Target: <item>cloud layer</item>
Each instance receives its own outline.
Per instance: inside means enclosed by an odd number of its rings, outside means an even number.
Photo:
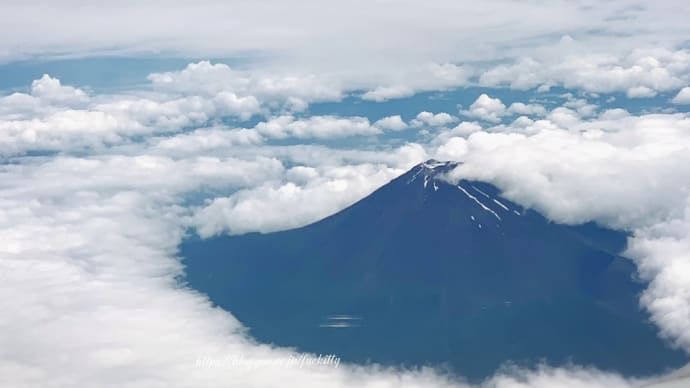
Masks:
[[[593,220],[610,227],[633,231],[628,255],[636,261],[642,278],[651,283],[641,300],[661,329],[661,334],[677,346],[690,352],[690,266],[688,208],[690,201],[690,167],[690,118],[685,114],[656,114],[609,119],[605,113],[598,118],[583,119],[575,115],[566,125],[546,119],[507,133],[505,126],[500,133],[482,131],[471,134],[466,138],[451,138],[438,152],[447,153],[449,148],[454,148],[464,164],[451,174],[453,179],[464,177],[493,182],[503,189],[505,196],[528,207],[536,209],[555,221],[574,224]]]
[[[561,85],[599,93],[621,91],[633,98],[644,98],[687,86],[688,53],[683,48],[690,29],[684,16],[689,12],[687,2],[678,0],[642,4],[632,0],[570,2],[563,0],[547,2],[499,0],[488,6],[471,1],[437,0],[428,5],[408,0],[391,5],[386,1],[327,2],[309,1],[271,1],[260,4],[244,1],[229,3],[216,0],[203,0],[193,5],[183,0],[144,3],[132,0],[97,6],[74,0],[57,3],[43,0],[30,0],[4,6],[0,21],[12,34],[0,35],[0,62],[49,57],[90,57],[102,55],[170,55],[187,57],[250,58],[253,66],[273,75],[267,77],[205,63],[194,64],[178,74],[152,74],[152,81],[162,87],[169,87],[171,82],[212,91],[222,85],[255,90],[258,97],[289,93],[292,100],[282,102],[300,106],[310,99],[334,98],[343,90],[362,90],[362,99],[379,101],[410,96],[421,91],[444,90],[462,86],[475,79],[484,86],[507,85],[517,89]],[[209,77],[225,79],[216,85],[208,82]]]
[[[11,312],[0,317],[0,385],[16,387],[125,386],[129,387],[268,386],[287,381],[304,386],[334,387],[361,386],[468,386],[438,370],[396,370],[367,366],[289,368],[272,366],[249,371],[235,366],[199,367],[196,360],[242,356],[254,361],[298,357],[295,351],[255,343],[235,319],[177,281],[183,270],[176,255],[177,244],[188,234],[266,232],[304,225],[345,207],[418,162],[431,156],[465,162],[450,178],[468,177],[493,182],[511,199],[561,222],[576,223],[591,220],[633,232],[628,253],[649,285],[640,299],[667,340],[690,351],[690,184],[690,116],[674,111],[634,114],[622,109],[603,110],[585,98],[611,93],[643,99],[666,94],[679,111],[688,101],[690,55],[683,45],[689,31],[687,2],[523,2],[501,1],[489,7],[478,2],[438,1],[432,3],[372,1],[358,3],[286,2],[152,2],[121,1],[97,6],[78,0],[57,3],[31,0],[4,5],[0,20],[10,34],[0,34],[0,62],[25,58],[140,53],[251,57],[252,65],[237,67],[210,61],[197,61],[178,71],[152,73],[145,88],[101,94],[65,84],[46,74],[21,91],[0,98],[0,311]],[[532,101],[506,103],[486,91],[465,110],[394,112],[380,118],[308,113],[311,104],[351,98],[369,103],[407,97],[426,91],[443,91],[473,85],[545,91],[559,86],[574,90],[559,107]],[[484,387],[631,387],[649,383],[578,366],[558,368],[538,366],[531,370],[507,368],[480,385]],[[377,137],[410,132],[409,141],[379,142]],[[355,146],[347,146],[346,140],[363,141]]]

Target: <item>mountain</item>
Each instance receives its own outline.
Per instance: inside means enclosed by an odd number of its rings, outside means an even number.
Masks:
[[[316,353],[336,354],[346,361],[412,366],[423,365],[445,366],[453,372],[478,380],[489,375],[506,362],[529,366],[543,360],[554,366],[572,362],[635,375],[655,373],[688,361],[684,353],[667,347],[639,305],[639,295],[645,286],[635,280],[636,269],[630,261],[618,255],[625,248],[626,234],[587,224],[574,227],[557,224],[502,197],[496,187],[483,182],[461,181],[456,186],[442,179],[457,164],[430,160],[417,166],[350,207],[313,224],[284,232],[185,240],[180,249],[186,268],[186,281],[191,287],[207,294],[214,303],[234,314],[258,340]]]

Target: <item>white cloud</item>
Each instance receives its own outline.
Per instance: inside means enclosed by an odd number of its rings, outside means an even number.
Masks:
[[[34,58],[64,58],[115,55],[157,55],[161,53],[194,58],[232,58],[233,67],[201,61],[182,71],[156,74],[149,77],[156,86],[169,91],[205,93],[232,92],[239,98],[253,96],[262,104],[277,104],[290,111],[304,110],[312,101],[337,100],[356,90],[365,99],[380,101],[408,96],[421,91],[445,90],[468,85],[479,75],[481,85],[507,85],[523,89],[560,85],[595,92],[629,92],[631,97],[671,91],[688,84],[689,53],[681,48],[690,30],[683,16],[690,8],[681,0],[639,6],[632,0],[580,5],[563,0],[542,4],[499,0],[488,7],[469,1],[435,0],[432,7],[405,0],[393,10],[385,3],[363,2],[356,7],[335,3],[323,10],[312,0],[292,4],[271,0],[269,5],[243,4],[230,5],[216,0],[202,0],[194,7],[181,0],[170,0],[164,10],[157,4],[125,0],[99,8],[81,6],[79,16],[68,11],[80,5],[80,0],[67,0],[58,5],[48,1],[32,0],[4,7],[0,22],[14,33],[0,38],[0,62]],[[45,31],[27,27],[38,24],[45,27]],[[156,23],[144,15],[157,14]]]
[[[228,117],[247,119],[260,112],[260,104],[254,96],[240,97],[226,90],[210,96],[177,96],[162,94],[143,95],[139,93],[119,95],[102,95],[92,99],[84,92],[74,87],[62,85],[58,79],[45,75],[41,79],[33,81],[30,94],[16,93],[0,98],[0,155],[20,154],[32,150],[48,151],[52,150],[61,151],[80,148],[100,148],[114,144],[127,142],[130,138],[155,133],[176,132],[188,127],[199,126]]]
[[[207,299],[177,285],[173,278],[182,271],[175,257],[175,246],[182,236],[182,228],[190,220],[186,209],[179,205],[181,194],[202,187],[246,186],[259,197],[237,195],[236,207],[243,201],[267,216],[259,220],[245,210],[249,225],[240,225],[240,219],[229,218],[245,230],[284,228],[317,219],[359,197],[346,194],[354,190],[361,196],[414,163],[427,158],[419,146],[409,145],[398,150],[400,165],[392,167],[381,165],[294,167],[286,171],[277,160],[216,160],[199,154],[178,160],[148,155],[26,159],[20,164],[0,167],[3,189],[0,193],[0,263],[4,277],[0,287],[2,309],[16,313],[1,320],[3,350],[0,361],[3,380],[12,386],[132,386],[226,386],[228,381],[245,386],[272,386],[278,381],[293,381],[303,386],[336,387],[359,386],[462,387],[467,386],[428,369],[415,372],[343,365],[339,369],[266,367],[251,371],[233,367],[196,367],[199,356],[219,360],[238,355],[254,361],[294,356],[293,351],[255,344],[231,315],[211,306]],[[637,382],[594,370],[541,368],[533,371],[516,370],[502,373],[483,383],[484,387],[635,387]],[[266,210],[273,207],[291,211],[289,218],[272,218]],[[198,132],[192,137],[175,136],[198,144],[200,137],[218,135],[213,132]],[[287,181],[279,186],[271,184],[284,173]]]
[[[85,92],[79,89],[69,86],[63,86],[59,79],[53,78],[46,74],[44,74],[41,78],[32,82],[31,89],[31,95],[47,101],[66,104],[75,103],[82,103],[88,101],[89,98]]]
[[[555,368],[541,367],[535,370],[510,370],[506,373],[495,376],[486,383],[486,387],[497,388],[581,388],[596,387],[603,388],[607,387],[614,388],[627,388],[644,385],[648,382],[641,380],[637,380],[625,379],[618,375],[594,370],[574,367],[570,369],[561,369]]]
[[[400,98],[407,97],[411,96],[415,94],[414,90],[408,87],[404,86],[392,86],[386,87],[380,86],[376,88],[367,92],[362,95],[362,99],[367,100],[379,102],[387,101],[387,100]]]
[[[127,143],[132,137],[158,133],[168,133],[216,123],[229,116],[245,120],[266,109],[283,109],[286,105],[304,107],[303,103],[322,99],[337,99],[341,94],[329,94],[330,89],[303,85],[299,79],[283,79],[279,81],[267,79],[243,81],[241,77],[230,78],[226,84],[222,82],[224,76],[234,72],[228,66],[199,62],[179,72],[154,74],[150,77],[157,89],[165,93],[109,95],[101,95],[94,100],[81,90],[61,84],[59,80],[46,75],[32,83],[31,94],[16,93],[0,98],[0,154],[11,155],[33,150],[47,151],[52,150],[101,149],[110,145]],[[283,139],[288,137],[324,139],[362,135],[375,135],[387,130],[400,130],[407,126],[399,115],[384,118],[373,125],[364,117],[343,118],[332,116],[320,116],[297,120],[291,115],[282,115],[260,123],[253,130],[234,131],[235,143],[260,142],[263,137]],[[441,114],[430,118],[431,122],[443,122],[449,120],[449,115]],[[283,99],[274,107],[272,98]],[[259,97],[245,94],[249,91],[256,92]],[[228,133],[215,132],[227,139]],[[245,86],[256,83],[251,91]]]
[[[630,114],[627,110],[619,108],[614,108],[616,109],[609,109],[602,112],[598,117],[602,120],[616,120],[625,118],[630,116]]]
[[[202,128],[191,132],[163,138],[155,139],[155,148],[164,152],[170,152],[178,155],[182,155],[206,153],[216,150],[226,150],[238,146],[257,145],[263,143],[263,138],[255,129],[231,129],[220,127],[215,128]]]
[[[455,384],[430,370],[407,372],[342,365],[338,369],[313,367],[267,367],[251,370],[225,365],[207,368],[196,366],[199,357],[223,361],[227,357],[243,357],[248,360],[270,360],[295,356],[293,351],[257,344],[245,336],[245,331],[231,315],[211,306],[207,299],[177,284],[174,278],[182,269],[174,254],[181,236],[185,210],[177,205],[180,190],[195,189],[201,181],[213,185],[218,176],[187,179],[178,177],[179,186],[166,180],[182,173],[188,178],[193,177],[198,169],[190,165],[172,165],[164,172],[145,156],[137,156],[105,171],[92,171],[93,166],[103,166],[99,160],[75,158],[40,161],[26,160],[24,165],[4,166],[0,169],[3,185],[0,195],[0,262],[3,278],[0,284],[0,305],[4,311],[13,311],[13,315],[0,317],[2,352],[0,356],[0,370],[4,384],[14,387],[76,387],[85,386],[118,387],[226,386],[228,381],[245,386],[267,386],[281,380],[328,387],[399,385],[404,386],[450,386]],[[235,162],[233,170],[251,176],[257,172]],[[226,167],[218,173],[233,175]],[[259,161],[254,167],[266,166],[265,161]]]
[[[514,63],[499,65],[489,69],[480,74],[479,79],[480,85],[491,86],[495,86],[507,84],[514,89],[524,90],[536,87],[547,82],[539,73],[540,70],[543,70],[544,66],[532,58],[521,58]]]
[[[352,117],[344,118],[333,116],[312,116],[306,119],[296,119],[295,117],[286,115],[270,119],[269,121],[260,123],[256,125],[255,130],[263,136],[280,139],[289,137],[302,138],[319,138],[324,139],[345,137],[359,135],[376,135],[382,133],[378,127],[372,126],[367,118],[359,117]]]
[[[571,46],[556,46],[553,51],[541,54],[539,58],[526,58],[507,64],[499,65],[484,71],[479,78],[480,84],[488,86],[506,85],[516,89],[529,89],[541,86],[551,87],[557,85],[572,89],[579,89],[595,93],[625,92],[629,98],[644,98],[653,97],[659,92],[665,92],[677,89],[687,83],[687,75],[690,68],[690,53],[685,50],[670,50],[661,48],[651,49],[637,49],[625,54],[575,52]]]
[[[403,120],[400,115],[396,115],[392,116],[388,116],[376,121],[373,126],[380,128],[384,130],[388,130],[397,131],[405,129],[408,127],[406,123]]]
[[[678,346],[690,352],[690,323],[685,312],[690,311],[690,276],[688,256],[690,240],[689,216],[690,188],[677,182],[690,181],[690,130],[690,120],[685,114],[632,116],[628,115],[609,115],[605,119],[584,121],[564,108],[558,108],[543,122],[535,122],[532,134],[477,132],[467,138],[467,151],[462,158],[463,163],[453,175],[493,182],[503,189],[506,196],[528,207],[535,208],[553,220],[569,223],[577,223],[594,220],[608,226],[634,231],[628,255],[636,261],[643,278],[651,282],[640,300],[652,314],[652,320],[660,327],[662,335]]]
[[[112,115],[101,112],[78,110],[66,110],[52,113],[42,118],[36,118],[29,120],[16,120],[0,121],[0,155],[16,154],[25,152],[27,150],[55,150],[84,147],[89,148],[98,147],[105,144],[122,141],[121,134],[137,132],[140,127],[134,123],[130,126],[126,126]]]
[[[428,159],[428,155],[419,144],[407,144],[395,149],[371,153],[338,151],[325,148],[320,149],[299,147],[294,150],[299,157],[291,162],[307,164],[290,168],[286,173],[284,179],[268,179],[262,184],[233,193],[231,196],[215,198],[208,204],[196,210],[192,223],[203,237],[223,233],[239,234],[254,231],[269,232],[302,226],[319,220],[357,201],[414,165]],[[343,152],[345,159],[334,157]],[[313,154],[312,158],[303,158],[308,154]]]
[[[575,111],[569,108],[563,107],[557,107],[550,112],[547,117],[550,121],[562,127],[568,127],[576,124],[580,122],[580,115]]]
[[[312,175],[307,183],[300,184],[299,180],[304,181],[303,177],[296,182],[271,182],[261,186],[239,192],[230,197],[216,198],[207,206],[201,209],[195,216],[195,223],[200,234],[205,237],[225,232],[233,234],[239,234],[253,231],[268,232],[293,228],[317,221],[351,204],[367,195],[404,171],[399,169],[383,169],[369,165],[333,167],[320,173],[315,170],[300,171]],[[293,177],[296,172],[290,172]]]
[[[258,130],[212,127],[164,137],[152,132],[144,143],[105,148],[95,155],[24,158],[0,167],[0,274],[0,308],[15,314],[0,318],[0,374],[8,385],[69,387],[90,386],[224,386],[229,381],[244,386],[270,386],[281,380],[322,387],[373,386],[466,386],[432,370],[411,371],[342,365],[339,369],[269,367],[252,372],[230,367],[196,368],[196,357],[222,358],[239,354],[250,359],[270,359],[295,355],[291,350],[259,345],[246,337],[245,329],[228,313],[212,307],[209,301],[175,282],[182,269],[174,254],[186,226],[197,225],[202,233],[264,231],[304,225],[349,204],[429,155],[420,144],[408,144],[396,149],[363,150],[336,150],[321,146],[265,146]],[[661,314],[668,313],[666,299],[675,310],[685,301],[676,291],[683,286],[684,242],[668,246],[656,236],[682,232],[686,227],[663,229],[665,217],[675,218],[675,206],[683,203],[677,187],[668,183],[686,170],[667,169],[672,162],[684,161],[683,142],[687,121],[683,114],[639,116],[610,115],[605,122],[576,122],[572,132],[543,132],[544,141],[516,134],[485,134],[478,124],[465,122],[447,131],[453,134],[437,152],[465,160],[470,166],[482,147],[499,151],[494,153],[523,156],[512,160],[516,172],[528,171],[525,181],[538,184],[540,173],[570,177],[550,183],[563,190],[581,187],[585,204],[567,202],[563,214],[554,210],[554,218],[588,209],[584,215],[630,225],[648,219],[663,222],[640,235],[640,245],[631,250],[641,263],[651,263],[644,271],[654,284],[646,303]],[[596,387],[636,386],[636,381],[593,370],[543,368],[535,371],[504,372],[482,384],[487,387],[553,386]],[[327,116],[288,120],[288,124],[301,121],[291,132],[312,135],[317,127],[329,135],[347,133],[352,125]],[[555,160],[587,166],[603,160],[607,170],[580,178]],[[187,194],[207,189],[216,197],[193,212],[184,205]],[[637,171],[629,186],[619,185],[595,174],[604,174],[610,180],[628,166]],[[534,146],[534,157],[560,157],[532,172],[533,164],[520,153]],[[577,140],[576,133],[592,131],[603,125],[612,132],[602,140]],[[662,185],[663,199],[639,189],[652,174]],[[661,246],[673,263],[670,274],[647,260],[658,256]],[[606,193],[616,187],[621,198],[597,198],[601,205],[589,201],[587,187]],[[529,202],[529,193],[550,196],[540,190],[518,192],[515,198]],[[487,163],[489,177],[505,165]],[[676,314],[667,314],[668,326],[680,320]],[[675,338],[684,326],[667,332]],[[643,205],[642,210],[631,211],[635,202]],[[298,165],[287,169],[287,160]]]
[[[434,139],[431,140],[430,145],[433,146],[438,146],[443,144],[447,141],[453,137],[461,137],[466,138],[471,134],[482,130],[482,126],[475,122],[469,122],[463,121],[453,128],[449,130],[442,131],[436,135]],[[443,160],[441,157],[437,159]]]
[[[508,113],[513,114],[533,116],[546,116],[546,109],[543,105],[537,104],[527,104],[519,102],[516,102],[511,104],[507,110]]]
[[[682,11],[674,12],[666,23],[652,23],[663,13],[655,2],[644,12],[603,5],[580,7],[564,1],[547,7],[565,7],[567,17],[556,22],[543,4],[502,3],[500,16],[468,3],[442,2],[439,10],[408,1],[389,14],[388,4],[370,4],[381,12],[365,13],[360,33],[361,53],[344,50],[329,58],[330,50],[355,19],[349,3],[321,18],[295,11],[285,18],[287,6],[314,10],[314,4],[273,4],[269,15],[247,2],[228,14],[222,1],[191,6],[176,2],[164,8],[126,1],[106,6],[110,23],[103,23],[102,7],[83,7],[78,15],[70,5],[30,1],[4,6],[0,19],[14,33],[0,36],[0,55],[17,59],[14,46],[35,54],[54,50],[89,53],[102,48],[193,51],[235,53],[239,50],[295,50],[289,54],[317,61],[315,68],[337,63],[329,77],[296,60],[298,72],[237,70],[201,61],[181,71],[151,75],[155,92],[94,96],[47,76],[36,81],[29,92],[9,94],[0,101],[0,154],[21,154],[29,150],[59,150],[64,154],[31,158],[20,157],[0,166],[0,310],[13,312],[0,317],[0,375],[7,386],[131,386],[267,386],[286,381],[306,386],[463,386],[431,370],[411,371],[345,366],[338,370],[271,368],[253,372],[194,366],[197,357],[240,355],[254,359],[293,356],[293,351],[256,344],[233,317],[175,281],[182,270],[175,253],[186,226],[197,226],[202,233],[267,231],[303,225],[342,208],[430,154],[465,161],[458,174],[492,181],[504,189],[507,196],[565,223],[593,220],[634,231],[629,253],[650,285],[641,299],[664,336],[685,349],[690,348],[689,208],[690,120],[686,114],[633,115],[616,109],[596,116],[597,107],[577,98],[545,115],[536,104],[506,105],[487,96],[477,107],[478,117],[493,123],[510,113],[540,116],[538,120],[520,116],[513,124],[482,130],[478,123],[464,122],[435,136],[428,145],[408,144],[396,149],[344,150],[315,145],[267,146],[264,139],[289,137],[319,139],[375,134],[401,126],[397,118],[371,124],[366,118],[323,116],[298,118],[286,113],[249,129],[228,129],[217,123],[225,114],[245,118],[258,113],[304,110],[310,102],[339,100],[347,90],[369,90],[383,100],[423,90],[445,89],[466,83],[466,68],[455,65],[419,65],[419,57],[449,64],[457,50],[463,58],[509,57],[516,52],[501,47],[506,35],[520,42],[552,33],[554,28],[601,27],[613,35],[631,29],[630,21],[607,20],[608,16],[630,13],[652,41],[672,30],[685,40],[687,24]],[[687,84],[687,52],[660,50],[651,54],[569,57],[562,67],[540,66],[550,58],[527,61],[523,68],[506,67],[485,77],[484,82],[515,82],[514,87],[560,84],[592,91],[668,91]],[[610,373],[574,368],[503,372],[484,383],[488,387],[620,387],[641,384]],[[442,127],[457,120],[452,115],[423,112],[417,122]],[[191,210],[186,203],[189,194],[212,195],[209,203]],[[409,19],[419,21],[410,29],[387,27],[380,39],[368,39],[383,25],[409,26]],[[583,43],[606,48],[610,39],[590,37]],[[399,72],[386,60],[374,63],[381,52],[401,63]],[[579,42],[567,37],[558,44],[571,47]],[[55,33],[34,33],[37,24]],[[486,25],[504,26],[480,35]],[[217,36],[242,36],[246,39],[221,39]],[[457,23],[460,10],[467,23]],[[429,36],[447,38],[439,44]],[[479,41],[464,49],[473,36]],[[400,40],[409,43],[399,52]]]
[[[465,139],[461,137],[450,137],[447,141],[440,145],[436,151],[435,159],[440,160],[452,160],[454,161],[461,160],[467,151],[467,143]]]
[[[167,132],[176,131],[188,126],[201,125],[210,120],[217,112],[217,108],[213,101],[197,96],[158,100],[148,98],[132,97],[117,97],[110,101],[96,105],[91,109],[102,112],[106,112],[124,121],[132,122],[127,127],[136,126],[146,132],[162,131]],[[220,105],[225,105],[221,100]]]
[[[472,117],[491,122],[496,123],[501,121],[501,117],[506,114],[506,107],[499,98],[492,98],[486,94],[483,93],[471,104],[468,110],[461,111],[462,114],[468,117]]]
[[[526,116],[520,116],[515,119],[511,124],[512,127],[517,128],[526,128],[532,126],[535,122],[535,121]]]
[[[194,63],[189,63],[183,70],[150,74],[147,78],[156,89],[163,91],[170,92],[170,91],[184,94],[195,94],[214,95],[223,91],[229,91],[241,89],[246,89],[248,84],[251,82],[248,76],[232,69],[228,65],[221,63],[212,63],[209,61],[202,61]]]
[[[435,127],[444,126],[457,121],[457,118],[445,112],[435,114],[431,112],[424,111],[419,113],[416,117],[411,123],[411,125],[417,127],[425,125]]]
[[[627,98],[651,98],[657,96],[657,91],[646,86],[638,86],[630,88],[626,91]]]
[[[33,81],[29,93],[14,93],[10,95],[0,97],[0,120],[11,121],[16,121],[30,119],[54,113],[58,113],[66,108],[79,109],[87,105],[90,100],[89,95],[82,90],[71,86],[66,86],[61,84],[60,80],[53,78],[45,73],[41,78]]]
[[[236,116],[243,120],[247,120],[255,114],[259,112],[260,105],[258,100],[253,96],[239,97],[233,93],[229,92],[220,92],[214,99],[219,115]]]
[[[690,87],[684,87],[684,88],[680,90],[676,96],[672,99],[672,103],[677,104],[690,104]]]
[[[193,6],[182,0],[171,0],[164,9],[157,4],[126,0],[98,8],[84,7],[78,15],[69,11],[81,4],[78,0],[67,0],[58,5],[47,1],[32,0],[5,6],[0,22],[14,32],[0,38],[0,52],[5,60],[35,55],[126,53],[152,53],[171,52],[190,56],[220,57],[257,52],[273,59],[272,55],[287,64],[293,62],[302,66],[359,70],[381,64],[404,66],[416,62],[455,63],[459,61],[497,59],[549,50],[541,45],[576,49],[581,46],[602,50],[625,50],[631,47],[653,47],[661,41],[673,45],[684,42],[688,30],[685,18],[689,7],[681,0],[635,7],[636,2],[594,3],[584,7],[561,0],[545,4],[517,3],[502,0],[487,7],[468,1],[437,0],[432,8],[413,2],[403,2],[393,9],[384,3],[332,4],[328,10],[315,7],[316,1],[306,1],[291,5],[276,1],[261,5],[247,3],[231,5],[214,0],[203,0]],[[28,26],[38,24],[46,29],[37,31]],[[157,14],[157,19],[154,23],[146,15]],[[575,35],[572,31],[593,31]],[[505,36],[510,36],[512,44],[507,44]],[[617,39],[624,32],[627,39]]]
[[[596,111],[598,110],[598,106],[590,103],[584,98],[578,98],[574,97],[571,93],[568,93],[563,96],[568,100],[562,106],[568,108],[575,111],[579,116],[584,117],[589,117],[595,115]]]
[[[386,73],[373,78],[366,83],[379,84],[382,80],[386,80],[393,85],[379,85],[363,94],[360,98],[367,100],[381,102],[393,99],[408,97],[420,92],[431,91],[445,90],[454,88],[468,84],[469,79],[471,75],[471,71],[464,67],[449,63],[416,66],[408,69],[402,72],[399,70]]]
[[[257,104],[261,103],[272,108],[284,107],[296,111],[304,110],[309,103],[323,101],[338,101],[343,98],[343,87],[337,82],[333,81],[326,77],[318,77],[312,74],[282,74],[277,72],[259,71],[242,71],[236,70],[223,63],[212,63],[208,61],[201,61],[197,63],[190,63],[184,70],[150,74],[148,78],[152,83],[154,88],[161,91],[179,93],[183,95],[200,95],[209,97],[226,95],[236,99],[253,99]]]

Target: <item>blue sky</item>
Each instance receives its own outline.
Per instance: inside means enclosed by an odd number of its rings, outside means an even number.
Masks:
[[[632,233],[627,253],[649,285],[640,300],[662,337],[675,346],[690,352],[690,58],[686,2],[501,1],[488,4],[460,1],[293,2],[214,1],[122,2],[98,6],[82,1],[49,2],[32,0],[2,6],[0,44],[0,249],[2,310],[14,313],[0,320],[0,379],[6,386],[223,386],[229,382],[266,387],[272,381],[298,381],[306,386],[462,386],[463,382],[436,371],[382,370],[367,366],[342,365],[338,368],[272,368],[254,374],[231,368],[195,368],[195,357],[222,358],[232,354],[263,360],[294,356],[293,350],[255,344],[230,313],[216,310],[204,297],[176,283],[182,269],[175,249],[184,236],[269,232],[305,225],[350,205],[419,162],[432,158],[464,162],[447,179],[476,178],[497,185],[507,198],[561,223],[595,222]],[[542,368],[498,372],[485,386],[637,386],[641,381],[584,367]]]

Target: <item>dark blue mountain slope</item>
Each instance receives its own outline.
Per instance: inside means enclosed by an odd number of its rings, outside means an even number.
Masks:
[[[487,183],[463,181],[453,186],[439,177],[456,165],[428,160],[348,208],[307,227],[276,233],[218,237],[206,240],[190,239],[181,245],[188,285],[208,295],[214,303],[229,311],[250,328],[250,333],[260,341],[291,346],[310,352],[336,354],[348,362],[375,362],[390,365],[445,365],[452,371],[477,380],[489,375],[505,362],[529,366],[543,360],[554,366],[572,362],[635,375],[649,374],[680,365],[688,359],[682,352],[671,350],[662,342],[637,301],[644,286],[635,281],[635,266],[617,254],[625,247],[626,235],[589,224],[573,227],[556,224],[501,197],[497,189]]]

